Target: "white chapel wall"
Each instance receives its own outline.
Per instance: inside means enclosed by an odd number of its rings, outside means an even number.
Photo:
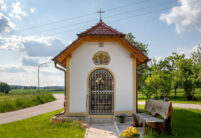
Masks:
[[[87,87],[87,79],[89,72],[93,69],[97,67],[105,67],[110,69],[113,73],[115,77],[116,81],[116,111],[127,111],[132,110],[132,60],[128,51],[122,47],[119,43],[115,42],[104,42],[104,46],[103,47],[99,47],[99,43],[97,42],[85,42],[74,51],[72,53],[72,57],[70,60],[70,86],[69,90],[70,90],[69,94],[70,104],[69,109],[70,107],[70,112],[86,112]],[[106,51],[110,56],[110,63],[107,65],[95,65],[93,62],[92,58],[94,54],[99,51]]]

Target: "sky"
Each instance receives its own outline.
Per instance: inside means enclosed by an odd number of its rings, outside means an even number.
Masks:
[[[136,40],[143,43],[148,44],[149,54],[148,53],[149,58],[154,58],[158,60],[162,59],[167,56],[171,55],[172,52],[184,53],[188,57],[190,53],[196,50],[197,45],[201,43],[201,0],[116,0],[72,0],[74,1],[66,0],[0,0],[0,81],[6,82],[11,85],[26,85],[37,86],[37,66],[42,63],[49,61],[73,41],[77,38],[77,34],[84,31],[94,25],[99,21],[99,14],[96,12],[101,8],[105,13],[101,14],[104,22],[121,32],[126,33],[132,32]],[[64,73],[54,68],[53,62],[52,62],[40,67],[40,86],[64,86]]]

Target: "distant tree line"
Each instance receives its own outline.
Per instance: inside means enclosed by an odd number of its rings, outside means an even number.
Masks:
[[[175,97],[177,97],[177,90],[179,87],[184,89],[185,93],[185,96],[187,100],[196,100],[195,95],[194,97],[195,92],[195,88],[201,88],[201,45],[198,45],[198,47],[197,51],[193,52],[189,58],[185,57],[184,53],[180,55],[174,52],[171,56],[169,56],[158,62],[154,59],[151,60],[145,70],[145,64],[141,65],[137,68],[138,78],[138,90],[142,92],[147,98],[150,98],[151,96],[163,98],[164,97],[168,97],[171,89],[175,89],[174,90]],[[126,37],[127,41],[128,40],[146,55],[148,54],[147,44],[140,43],[136,41],[135,42],[135,37],[131,34],[133,33],[128,33]]]

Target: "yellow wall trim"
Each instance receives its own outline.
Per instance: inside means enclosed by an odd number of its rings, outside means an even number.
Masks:
[[[70,116],[86,116],[86,112],[77,112],[71,113],[71,112],[65,115]]]
[[[124,114],[129,115],[129,116],[133,114],[133,111],[116,111],[115,114],[116,115]]]
[[[133,106],[132,104],[133,113],[137,112],[136,111],[136,105],[137,107],[136,102],[136,98],[137,90],[136,92],[137,88],[136,83],[137,85],[136,80],[137,82],[136,78],[137,80],[136,76],[137,78],[136,69],[137,66],[136,61],[136,57],[133,56],[132,59],[132,64],[133,68],[132,66],[133,78],[133,85],[132,83],[133,87],[133,93],[132,91],[133,96],[132,98]]]
[[[66,109],[65,115],[69,115],[69,105],[70,107],[69,103],[70,105],[69,99],[70,101],[69,94],[69,85],[70,87],[69,82],[69,69],[70,57],[67,57],[66,60],[66,97],[65,101]]]
[[[89,118],[113,118],[115,116],[113,115],[89,115]]]

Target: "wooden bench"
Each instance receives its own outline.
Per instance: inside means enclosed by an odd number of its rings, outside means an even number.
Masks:
[[[152,128],[160,132],[163,131],[164,131],[167,133],[171,134],[171,114],[173,110],[172,105],[172,103],[168,101],[156,100],[148,99],[150,100],[146,100],[145,109],[145,111],[148,113],[138,112],[137,112],[132,115],[134,120],[133,121],[133,126],[138,127],[143,126],[143,131],[145,135],[147,128]],[[159,114],[163,119],[156,118]]]

